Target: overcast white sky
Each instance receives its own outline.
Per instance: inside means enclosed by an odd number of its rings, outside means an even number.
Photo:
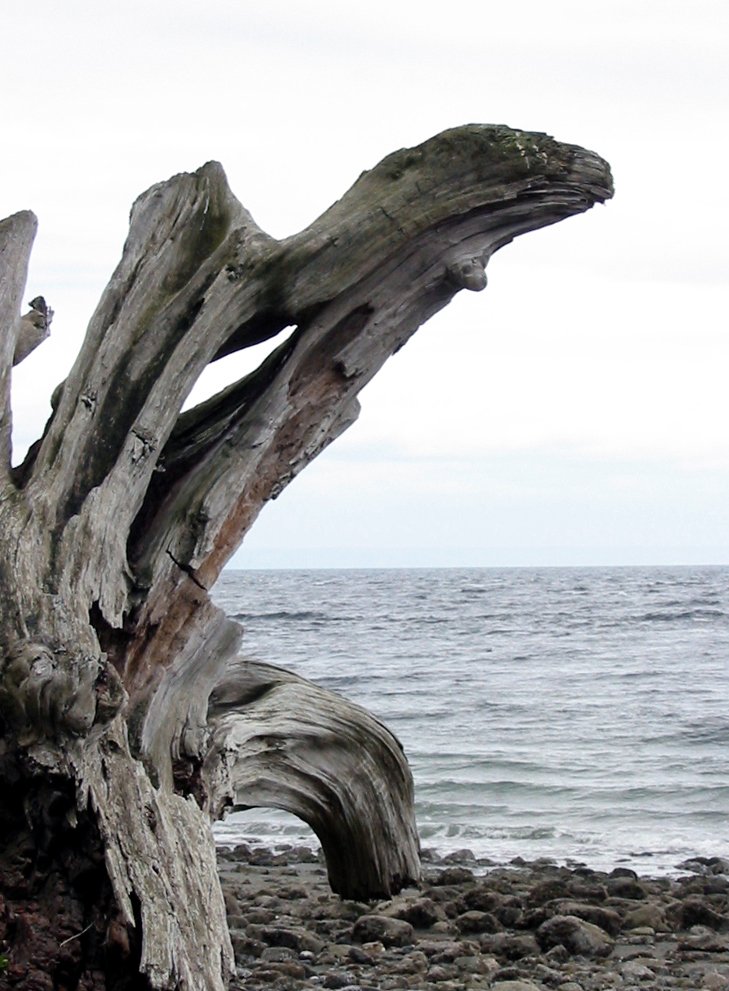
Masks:
[[[53,337],[17,370],[14,382],[16,455],[43,429],[51,389],[67,373],[96,301],[121,253],[131,201],[150,184],[214,158],[223,162],[233,190],[268,232],[281,237],[304,227],[382,156],[455,125],[476,121],[540,130],[600,152],[613,166],[617,195],[609,205],[514,242],[492,259],[485,293],[464,293],[420,331],[362,394],[361,420],[265,510],[233,562],[240,567],[297,566],[729,563],[729,273],[727,179],[729,156],[729,6],[725,0],[523,0],[519,3],[463,0],[453,4],[372,0],[359,6],[328,1],[126,0],[113,5],[77,0],[6,0],[0,13],[3,140],[0,216],[31,207],[41,221],[26,296],[44,294],[56,312]],[[209,377],[208,390],[240,375],[241,360]]]

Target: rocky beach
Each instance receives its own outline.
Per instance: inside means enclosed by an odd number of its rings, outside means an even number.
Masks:
[[[444,857],[425,851],[422,884],[386,901],[365,903],[343,900],[331,893],[321,858],[309,849],[296,847],[280,852],[242,844],[231,850],[219,849],[219,866],[238,971],[232,989],[287,991],[321,988],[351,991],[493,989],[497,991],[636,989],[676,989],[718,991],[729,989],[729,860],[718,857],[695,858],[682,864],[676,877],[643,877],[624,867],[601,873],[578,864],[561,866],[542,860],[527,862],[518,858],[502,867],[462,850]]]

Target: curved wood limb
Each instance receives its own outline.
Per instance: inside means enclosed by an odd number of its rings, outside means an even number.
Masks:
[[[388,729],[364,709],[281,668],[237,657],[229,668],[224,682],[213,692],[208,713],[213,741],[203,769],[217,816],[226,808],[273,807],[289,811],[309,824],[323,846],[331,888],[343,897],[356,899],[389,898],[406,885],[417,883],[420,876],[419,846],[413,810],[413,780],[402,746]]]

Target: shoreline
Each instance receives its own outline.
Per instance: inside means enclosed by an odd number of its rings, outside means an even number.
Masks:
[[[234,849],[218,848],[218,860],[238,972],[231,989],[290,991],[319,988],[377,991],[406,988],[415,991],[532,991],[556,987],[562,991],[603,991],[608,988],[729,991],[729,859],[700,857],[685,862],[686,873],[677,877],[651,877],[620,866],[609,872],[517,858],[505,867],[469,859],[469,851],[456,851],[435,861],[432,851],[424,851],[423,883],[387,901],[365,903],[342,900],[331,893],[321,858],[306,846],[274,851],[242,844]]]

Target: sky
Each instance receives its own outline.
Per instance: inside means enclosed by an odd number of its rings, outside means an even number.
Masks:
[[[729,156],[729,7],[724,0],[523,0],[518,4],[465,0],[452,5],[374,0],[360,6],[325,0],[269,0],[264,4],[227,0],[125,0],[109,6],[84,0],[5,0],[0,17],[5,44],[0,67],[3,124],[0,217],[30,207],[40,220],[25,299],[43,294],[55,311],[52,337],[15,371],[13,385],[15,458],[39,434],[50,410],[47,398],[71,365],[96,302],[120,255],[132,201],[151,184],[214,159],[222,162],[233,191],[266,231],[280,238],[306,226],[384,155],[465,122],[504,123],[593,149],[611,163],[617,188],[613,202],[509,244],[490,261],[485,293],[461,293],[399,352],[361,394],[361,418],[264,511],[230,564],[240,568],[657,564],[729,564],[729,262],[726,175]],[[190,403],[234,380],[261,360],[265,346],[210,367]]]

